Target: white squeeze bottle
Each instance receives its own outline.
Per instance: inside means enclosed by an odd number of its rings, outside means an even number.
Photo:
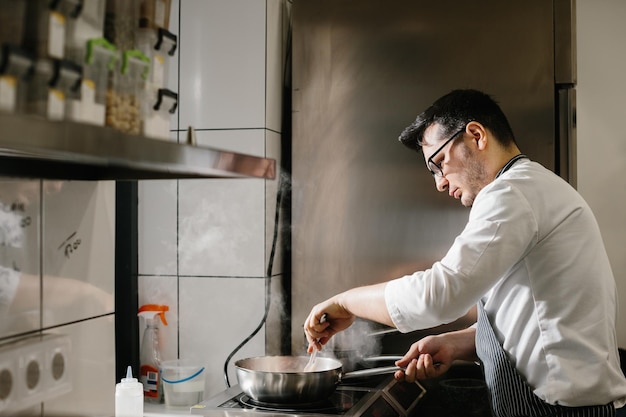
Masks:
[[[166,326],[165,312],[170,309],[167,305],[148,304],[144,305],[139,308],[138,316],[145,318],[146,325],[141,342],[140,355],[140,380],[143,385],[144,395],[145,402],[156,403],[162,403],[164,398],[162,388],[160,369],[161,361],[159,328],[158,325],[159,319]]]
[[[115,417],[143,417],[144,406],[143,393],[143,386],[137,379],[132,376],[132,367],[128,365],[126,378],[122,378],[120,383],[116,384],[115,397]]]

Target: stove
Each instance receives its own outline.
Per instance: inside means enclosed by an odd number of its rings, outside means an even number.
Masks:
[[[409,383],[397,382],[392,376],[384,375],[375,378],[340,384],[332,395],[325,401],[313,404],[291,404],[287,405],[259,403],[244,394],[238,385],[232,387],[192,407],[191,414],[213,417],[295,417],[299,416],[308,417],[342,416],[349,417],[407,417],[416,406],[426,391],[419,383]]]

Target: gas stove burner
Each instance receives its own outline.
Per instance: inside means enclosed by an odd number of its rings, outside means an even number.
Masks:
[[[244,406],[263,411],[276,411],[299,412],[306,412],[327,413],[334,414],[341,413],[350,409],[354,405],[355,401],[354,396],[343,392],[336,391],[332,396],[327,399],[313,403],[305,403],[287,404],[260,402],[244,394],[239,397],[238,401]]]
[[[353,417],[409,417],[426,390],[419,384],[399,383],[392,376],[388,377],[376,386],[368,387],[358,387],[346,386],[342,383],[337,388],[327,399],[319,403],[311,404],[280,404],[259,402],[254,400],[242,391],[239,385],[233,386],[191,408],[191,414],[199,414],[209,417]]]

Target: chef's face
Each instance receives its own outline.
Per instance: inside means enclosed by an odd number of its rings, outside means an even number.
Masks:
[[[425,130],[422,148],[427,165],[431,162],[441,168],[441,175],[436,175],[438,170],[431,170],[435,172],[434,178],[436,187],[440,192],[447,191],[450,196],[461,201],[464,206],[471,207],[478,192],[488,183],[485,169],[476,152],[470,127],[453,137],[444,136],[442,125],[434,124]],[[448,139],[448,144],[442,147]]]

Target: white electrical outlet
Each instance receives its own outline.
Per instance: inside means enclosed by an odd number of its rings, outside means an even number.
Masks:
[[[16,372],[17,363],[16,356],[12,350],[0,350],[0,412],[10,407],[14,401],[16,394],[16,379],[17,375]]]
[[[49,334],[45,334],[19,340],[19,341],[0,346],[0,412],[6,410],[17,411],[57,397],[72,390],[70,359],[71,342],[68,336]]]
[[[71,342],[68,336],[60,335],[49,335],[44,342],[45,346],[44,381],[46,389],[46,397],[51,398],[70,392],[72,388],[71,379],[71,363],[70,358]]]
[[[28,339],[21,344],[18,354],[17,387],[18,400],[21,407],[32,405],[42,401],[44,390],[43,378],[44,360],[44,350],[39,336]]]

